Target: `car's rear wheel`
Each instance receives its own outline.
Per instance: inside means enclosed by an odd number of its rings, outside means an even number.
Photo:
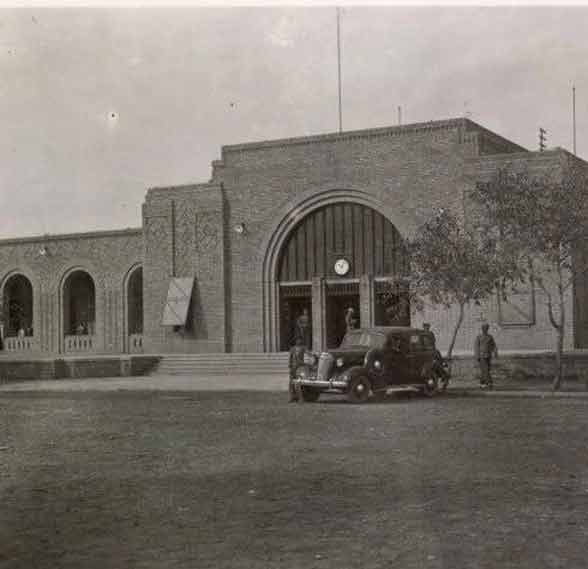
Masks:
[[[319,399],[320,395],[320,391],[318,389],[306,386],[303,386],[301,389],[302,400],[305,402],[311,402],[309,403],[315,402]]]
[[[349,390],[347,396],[348,400],[352,403],[362,403],[366,401],[369,397],[371,387],[370,382],[367,378],[363,376],[359,376],[352,379],[349,386]]]
[[[433,397],[437,393],[438,389],[438,380],[436,376],[431,374],[424,378],[423,389],[423,394],[427,397]]]

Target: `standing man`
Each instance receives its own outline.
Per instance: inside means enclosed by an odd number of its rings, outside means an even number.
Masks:
[[[309,313],[307,308],[304,308],[302,312],[298,317],[296,321],[296,325],[295,340],[301,337],[303,346],[309,350],[311,347],[311,322]]]
[[[354,316],[354,310],[352,307],[348,307],[346,311],[345,316],[346,332],[348,332],[356,327],[356,320]]]
[[[436,346],[436,338],[434,333],[432,332],[430,323],[426,322],[425,321],[422,325],[422,329],[430,336],[434,346],[435,344]]]
[[[487,387],[492,389],[493,385],[491,374],[491,361],[493,356],[497,358],[498,357],[497,346],[495,340],[488,332],[489,328],[489,324],[483,324],[481,328],[481,334],[478,335],[475,341],[474,349],[474,353],[479,365],[480,373],[480,387],[483,388]]]
[[[430,323],[425,322],[422,326],[423,331],[427,333],[432,343],[434,353],[433,358],[433,369],[439,380],[441,390],[444,391],[449,383],[450,375],[444,364],[444,360],[442,355],[436,346],[436,338],[434,333],[431,329]]]
[[[298,336],[296,339],[295,344],[290,350],[289,357],[289,402],[295,402],[299,400],[299,390],[294,386],[293,380],[296,379],[296,370],[305,363],[304,360],[305,348],[302,337]]]

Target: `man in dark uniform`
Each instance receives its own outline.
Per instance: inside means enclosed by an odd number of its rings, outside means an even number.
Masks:
[[[474,346],[474,350],[475,358],[477,359],[480,371],[480,387],[484,388],[487,387],[491,389],[493,386],[493,382],[491,376],[491,361],[493,356],[497,358],[498,357],[497,346],[493,337],[488,332],[489,328],[489,324],[483,324],[481,328],[482,332],[476,338]]]
[[[296,371],[300,366],[304,365],[304,356],[306,349],[302,337],[298,336],[296,339],[295,344],[290,350],[289,357],[289,402],[295,402],[299,400],[299,391],[294,384],[293,381],[296,377]]]
[[[445,367],[443,358],[436,346],[436,339],[435,335],[432,331],[429,323],[423,323],[422,328],[428,335],[430,337],[434,352],[433,359],[433,369],[440,381],[442,390],[446,388],[450,378],[450,374]]]
[[[307,308],[304,308],[302,312],[298,317],[296,321],[295,334],[295,340],[302,338],[302,343],[307,349],[311,349],[311,321],[309,313]]]

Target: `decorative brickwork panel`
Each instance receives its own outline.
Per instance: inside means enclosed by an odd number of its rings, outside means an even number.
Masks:
[[[175,237],[174,241],[175,247],[175,273],[177,277],[186,277],[194,275],[195,255],[195,237],[194,208],[192,204],[184,200],[176,202],[175,213]]]
[[[217,212],[200,212],[196,214],[196,238],[197,250],[200,255],[206,254],[218,247],[219,238],[219,234],[222,228],[219,227],[219,223],[222,219]]]

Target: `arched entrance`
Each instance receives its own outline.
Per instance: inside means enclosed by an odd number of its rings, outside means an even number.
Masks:
[[[8,278],[4,286],[3,291],[4,336],[8,338],[13,337],[33,337],[33,288],[29,279],[25,276],[21,274],[14,274]]]
[[[84,270],[78,269],[68,275],[63,286],[63,322],[66,351],[89,351],[95,348],[96,304],[96,295],[94,282],[91,276]]]
[[[128,277],[126,287],[126,315],[127,331],[128,351],[134,353],[142,351],[143,347],[142,337],[143,331],[143,271],[140,265],[131,271]]]
[[[305,344],[316,349],[338,347],[348,326],[395,325],[408,325],[410,321],[407,299],[407,289],[401,285],[401,280],[408,272],[407,254],[404,242],[399,232],[383,214],[371,205],[343,200],[316,207],[295,222],[283,240],[277,257],[275,279],[278,338],[278,349],[287,350],[299,336]]]

